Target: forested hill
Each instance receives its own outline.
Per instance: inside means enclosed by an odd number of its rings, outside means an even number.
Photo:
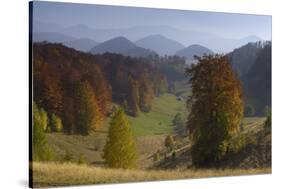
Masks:
[[[251,107],[254,108],[254,114],[260,116],[264,115],[265,113],[266,107],[271,107],[271,97],[272,93],[271,80],[272,73],[271,75],[271,43],[266,43],[257,54],[257,57],[254,63],[246,74],[242,76],[241,80],[242,80],[244,92],[244,95],[249,106],[253,106]]]
[[[138,46],[126,38],[124,37],[117,37],[110,40],[108,40],[93,47],[90,51],[93,54],[103,54],[107,52],[111,53],[115,53],[122,54],[127,56],[136,57],[145,57],[151,55],[156,54],[156,53],[148,49],[143,48]]]
[[[41,43],[35,43],[33,47],[34,58],[33,63],[34,100],[37,105],[45,109],[49,115],[54,114],[62,119],[63,125],[67,126],[64,130],[70,133],[75,133],[83,132],[78,128],[74,128],[79,106],[87,105],[87,99],[95,107],[91,107],[97,116],[97,120],[102,120],[110,112],[113,102],[123,106],[127,113],[137,117],[138,111],[150,111],[152,99],[157,95],[166,92],[167,88],[166,78],[146,59],[129,57],[117,54],[112,54],[108,53],[101,55],[93,55],[89,53],[83,53],[66,47],[61,44]]]
[[[262,48],[262,46],[260,42],[256,42],[258,43],[249,43],[233,50],[233,51],[228,54],[227,55],[235,72],[236,72],[239,77],[241,77],[248,72],[251,67],[254,63],[256,59],[257,55]]]
[[[245,112],[246,116],[264,116],[266,107],[271,107],[271,41],[263,42],[259,42],[253,43],[249,43],[241,47],[236,49],[232,52],[227,55],[232,66],[232,67],[242,82],[244,98],[245,102]]]

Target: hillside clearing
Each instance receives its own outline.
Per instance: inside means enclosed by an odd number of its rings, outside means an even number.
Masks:
[[[165,180],[176,179],[184,179],[197,178],[208,177],[229,176],[259,174],[266,174],[271,173],[271,168],[259,169],[228,169],[222,170],[206,169],[196,170],[192,169],[180,170],[167,170],[163,171],[157,170],[151,170],[147,171],[141,170],[124,170],[118,169],[100,168],[92,166],[72,164],[43,163],[42,163],[35,162],[33,163],[34,183],[34,187],[66,186],[69,185],[82,185],[93,184],[114,183],[131,182],[150,181]]]
[[[139,117],[134,117],[128,116],[129,120],[131,124],[131,127],[135,136],[151,135],[170,134],[173,132],[172,121],[175,115],[180,112],[181,113],[185,114],[186,113],[185,106],[185,101],[183,100],[181,101],[177,100],[177,97],[171,94],[164,94],[158,97],[157,97],[153,100],[152,107],[151,111],[147,113],[140,113]]]
[[[48,133],[46,134],[48,142],[54,151],[58,159],[62,158],[67,150],[69,152],[73,155],[73,160],[77,161],[80,154],[84,155],[86,162],[87,162],[96,166],[103,166],[104,161],[102,157],[104,145],[105,145],[107,133],[103,132],[96,132],[89,136],[70,135],[66,135],[61,133],[51,133],[53,134]],[[164,141],[165,135],[157,135],[155,136],[140,136],[135,138],[136,142],[137,150],[139,155],[138,162],[138,167],[141,168],[149,167],[153,162],[151,155],[155,153],[159,149],[164,148]]]

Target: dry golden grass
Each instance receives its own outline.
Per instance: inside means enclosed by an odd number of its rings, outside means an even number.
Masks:
[[[60,186],[75,185],[100,184],[105,183],[112,183],[133,182],[148,181],[165,180],[178,179],[199,178],[206,177],[229,176],[245,175],[254,174],[262,174],[271,173],[271,168],[259,169],[235,169],[221,170],[207,169],[197,170],[193,169],[181,170],[126,170],[116,169],[102,168],[84,165],[71,164],[67,163],[63,164],[55,163],[45,163],[33,162],[34,187]]]

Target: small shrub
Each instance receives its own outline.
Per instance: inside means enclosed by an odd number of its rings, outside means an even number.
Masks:
[[[169,135],[165,138],[165,147],[169,149],[171,151],[173,149],[174,145],[174,141],[173,136]]]
[[[84,154],[80,154],[78,158],[78,159],[77,163],[80,164],[86,164],[86,160]]]
[[[176,158],[176,152],[174,150],[172,153],[172,157],[173,159]]]
[[[160,152],[158,151],[154,154],[153,159],[155,162],[156,162],[160,160]]]
[[[244,111],[244,116],[247,117],[251,117],[255,115],[255,110],[253,106],[249,104],[245,106]]]
[[[52,132],[61,132],[63,128],[62,122],[60,118],[54,114],[51,115],[50,124],[50,128]]]
[[[229,142],[229,146],[228,151],[232,153],[236,153],[243,149],[245,147],[246,143],[245,137],[244,135],[240,135],[232,139],[230,143]]]
[[[271,133],[271,126],[272,125],[271,121],[272,123],[271,118],[271,111],[268,107],[266,110],[266,119],[264,124],[264,128],[266,133]]]
[[[249,132],[245,137],[245,143],[247,146],[250,145],[257,145],[257,139],[255,133]]]

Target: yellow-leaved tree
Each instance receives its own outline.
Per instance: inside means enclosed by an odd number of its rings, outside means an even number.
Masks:
[[[110,123],[107,142],[104,149],[104,154],[103,156],[105,160],[105,162],[108,167],[115,168],[131,169],[136,167],[137,157],[137,153],[136,149],[133,135],[128,121],[123,110],[122,109],[118,109],[115,113]]]

